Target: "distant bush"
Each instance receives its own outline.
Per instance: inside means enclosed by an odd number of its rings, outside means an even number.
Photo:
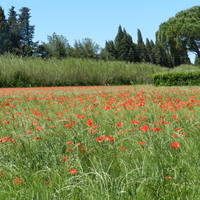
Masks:
[[[153,84],[157,86],[175,86],[192,85],[200,85],[200,71],[195,71],[197,72],[182,72],[166,73],[154,74],[153,77]]]

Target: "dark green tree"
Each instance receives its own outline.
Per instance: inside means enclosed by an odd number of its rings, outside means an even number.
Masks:
[[[137,32],[137,50],[139,57],[139,61],[141,62],[145,62],[147,61],[148,63],[148,58],[146,58],[147,54],[145,44],[144,44],[141,31],[138,29]]]
[[[68,56],[69,52],[70,45],[69,45],[68,41],[65,36],[61,35],[57,35],[56,33],[53,33],[52,36],[48,36],[48,43],[40,46],[39,51],[41,51],[42,55],[45,56],[52,56],[58,58],[63,58],[67,56]]]
[[[153,50],[154,54],[154,59],[155,59],[154,63],[157,64],[161,65],[162,66],[172,67],[173,66],[170,54],[166,51],[166,48],[161,44],[163,43],[156,43],[156,44]]]
[[[168,48],[170,52],[173,59],[173,63],[175,66],[181,64],[190,62],[188,57],[187,54],[188,51],[195,52],[200,59],[200,6],[196,6],[191,8],[177,13],[175,17],[170,18],[168,21],[161,24],[158,31],[157,30],[156,37],[157,41],[161,42],[166,47],[164,48]]]
[[[86,38],[81,41],[75,41],[74,46],[72,49],[71,54],[72,57],[85,58],[98,59],[99,57],[99,53],[100,49],[99,45],[92,41],[92,39],[88,38]]]
[[[14,7],[12,6],[9,11],[8,18],[9,34],[9,42],[10,40],[9,50],[10,52],[15,54],[19,54],[20,50],[20,31],[17,18],[17,14]]]
[[[20,9],[20,12],[18,21],[20,33],[20,44],[21,54],[25,56],[29,56],[33,54],[33,47],[34,45],[33,40],[34,30],[34,26],[30,25],[30,9],[26,7],[24,7]]]
[[[147,37],[146,42],[146,62],[153,63],[153,57],[152,50],[153,50],[149,40]]]
[[[115,43],[116,54],[116,58],[119,60],[123,60],[124,58],[122,54],[123,54],[124,48],[124,40],[123,42],[124,37],[124,33],[122,29],[121,24],[118,28],[118,30],[117,34],[115,38],[114,45]]]
[[[1,6],[0,8],[0,54],[2,54],[9,51],[9,29],[7,21],[5,16],[4,11]]]
[[[112,48],[115,53],[115,58],[119,60],[122,60],[132,62],[136,62],[138,61],[138,57],[136,45],[133,42],[131,35],[126,32],[125,27],[123,30],[121,26],[119,26],[117,35],[116,35],[114,43],[111,43],[110,41],[110,47],[112,44]]]
[[[109,56],[108,57],[112,59],[113,58],[117,59],[117,53],[114,42],[111,40],[110,41],[106,41],[105,46],[105,50],[108,52]]]

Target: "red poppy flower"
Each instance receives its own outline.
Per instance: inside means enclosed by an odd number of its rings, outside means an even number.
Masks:
[[[67,157],[63,157],[61,161],[63,162],[67,162],[68,160],[68,158]]]
[[[141,127],[141,130],[145,132],[148,131],[149,128],[148,125],[145,125]]]
[[[92,126],[93,124],[92,120],[90,119],[88,119],[87,122],[87,126]]]
[[[139,124],[139,121],[136,120],[132,120],[132,124],[137,125]]]
[[[153,130],[151,131],[156,132],[161,130],[161,128],[156,127],[151,129]]]
[[[76,175],[76,169],[71,169],[70,171],[71,175]]]
[[[179,136],[177,134],[173,134],[172,137],[175,138]]]
[[[117,123],[116,127],[119,128],[122,126],[122,122],[118,122],[120,123]]]
[[[18,178],[14,178],[16,179],[13,179],[13,184],[21,184],[22,183],[22,179]]]
[[[38,140],[39,138],[39,136],[34,136],[34,140]]]
[[[115,141],[114,140],[114,138],[110,136],[106,136],[106,139],[111,142]]]
[[[65,124],[66,129],[67,128],[70,128],[71,126],[71,124]]]
[[[173,142],[172,144],[171,142],[171,147],[175,149],[178,149],[180,145],[178,142]]]
[[[140,146],[144,146],[145,144],[145,142],[138,142],[138,143]]]
[[[0,142],[4,143],[8,141],[9,137],[8,138],[7,136],[2,138],[1,137]]]

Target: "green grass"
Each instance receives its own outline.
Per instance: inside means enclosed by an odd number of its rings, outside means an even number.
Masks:
[[[0,144],[0,200],[31,200],[62,200],[66,199],[73,200],[144,200],[148,199],[155,200],[200,200],[199,186],[200,182],[199,170],[200,166],[200,146],[199,141],[200,119],[200,91],[198,87],[162,87],[158,88],[151,86],[130,86],[124,87],[119,86],[115,87],[85,87],[10,89],[0,89],[0,138],[4,138]],[[180,145],[177,149],[170,146],[174,141]],[[70,174],[70,169],[77,169],[75,176]],[[102,137],[106,137],[100,142],[95,140]],[[133,124],[131,120],[136,120],[139,124]],[[161,128],[155,132],[152,128]],[[148,125],[148,131],[143,129]],[[65,156],[68,160],[63,163]],[[108,136],[114,140],[109,141]],[[144,142],[143,146],[138,143]]]
[[[37,58],[21,58],[15,57],[11,55],[5,56],[0,56],[0,87],[18,87],[41,86],[61,86],[84,85],[119,85],[142,84],[148,84],[152,82],[151,74],[162,72],[167,72],[169,69],[151,64],[143,63],[135,63],[135,64],[116,61],[99,61],[84,59],[79,59],[69,58],[61,60],[54,59],[44,60]]]

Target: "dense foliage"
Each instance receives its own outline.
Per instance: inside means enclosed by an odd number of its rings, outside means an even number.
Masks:
[[[189,9],[180,12],[176,14],[176,16],[169,19],[168,21],[161,24],[157,33],[156,32],[157,40],[158,42],[162,43],[169,52],[172,57],[174,65],[178,65],[183,62],[188,62],[189,60],[187,55],[187,51],[190,51],[196,53],[198,60],[200,57],[200,19],[200,6],[196,6]]]
[[[32,56],[44,58],[48,58],[52,57],[59,58],[71,57],[80,58],[90,58],[98,60],[114,60],[130,62],[146,62],[156,64],[163,66],[172,67],[183,64],[191,64],[188,55],[188,50],[193,51],[200,55],[198,48],[199,43],[198,34],[196,34],[199,29],[198,14],[197,14],[199,7],[195,7],[190,10],[183,11],[174,18],[170,19],[169,22],[163,23],[157,33],[157,40],[155,43],[147,38],[144,43],[141,31],[138,28],[137,35],[137,43],[134,42],[131,35],[120,25],[118,31],[114,40],[106,41],[105,48],[102,48],[89,38],[86,38],[81,41],[77,40],[72,47],[65,36],[54,33],[50,36],[48,36],[48,42],[46,43],[33,42],[34,26],[30,25],[30,9],[26,7],[21,8],[18,15],[13,6],[10,8],[7,19],[4,13],[4,11],[0,6],[0,54],[11,53],[22,56]],[[173,26],[175,27],[176,33],[169,28]],[[198,64],[198,56],[195,63]],[[192,31],[188,30],[192,27]]]
[[[182,72],[166,73],[154,74],[153,77],[153,81],[154,85],[159,86],[175,86],[192,85],[200,85],[200,71],[196,71],[198,72]]]

